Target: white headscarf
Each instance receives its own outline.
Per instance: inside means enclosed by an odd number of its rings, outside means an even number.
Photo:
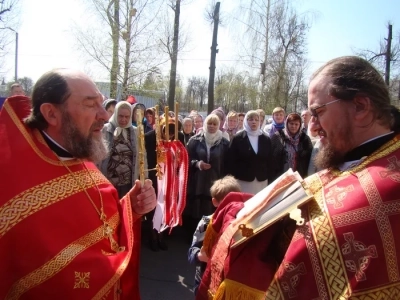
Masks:
[[[262,133],[262,131],[259,127],[255,130],[253,131],[248,123],[247,117],[248,118],[250,114],[254,114],[259,116],[260,119],[259,113],[255,110],[251,110],[246,113],[246,114],[243,121],[244,129],[247,133],[247,136],[253,149],[255,153],[258,153],[258,141],[259,137]]]
[[[244,118],[243,123],[244,130],[246,131],[249,136],[257,136],[257,137],[261,135],[262,134],[262,130],[259,128],[253,131],[249,125],[247,119],[249,115],[255,113],[260,117],[257,111],[253,110],[251,110],[247,112]]]
[[[116,104],[116,106],[114,112],[109,121],[111,124],[115,126],[114,135],[114,137],[118,137],[122,132],[122,134],[125,140],[127,139],[127,131],[122,129],[129,128],[132,126],[132,107],[130,103],[126,101],[121,101]],[[120,109],[127,109],[129,110],[131,115],[130,116],[129,120],[126,126],[121,127],[119,123],[118,122],[118,113]]]
[[[207,124],[208,122],[211,118],[211,116],[215,116],[213,117],[216,118],[217,122],[217,128],[219,128],[220,122],[218,115],[214,114],[211,114],[207,116],[203,123],[203,130],[205,138],[207,144],[211,146],[215,144],[216,142],[222,138],[222,131],[218,130],[214,133],[209,133],[208,131]]]

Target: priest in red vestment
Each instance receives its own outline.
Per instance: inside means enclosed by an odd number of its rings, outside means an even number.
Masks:
[[[231,247],[232,241],[224,230],[210,253],[211,257],[201,283],[196,299],[400,299],[400,241],[397,237],[400,232],[400,111],[390,104],[389,92],[380,73],[366,61],[358,57],[340,57],[327,63],[313,75],[308,91],[308,105],[312,116],[310,125],[312,130],[319,133],[321,144],[315,163],[324,170],[303,180],[302,185],[314,199],[301,207],[304,224],[300,226],[285,217],[236,247]]]
[[[31,99],[24,96],[17,96],[7,99],[0,113],[0,255],[1,259],[0,278],[0,299],[140,299],[138,284],[141,216],[154,208],[156,201],[155,192],[149,180],[142,185],[138,180],[126,196],[119,200],[116,190],[95,166],[93,162],[101,160],[106,153],[102,138],[101,129],[108,116],[102,105],[102,97],[92,80],[82,73],[65,69],[57,69],[44,74],[35,85]]]

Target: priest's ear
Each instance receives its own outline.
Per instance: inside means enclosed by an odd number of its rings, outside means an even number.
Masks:
[[[361,96],[356,96],[353,100],[353,102],[355,106],[355,110],[357,114],[361,114],[368,113],[371,108],[371,105],[369,97],[360,95]]]
[[[42,103],[40,107],[40,111],[43,117],[47,122],[50,126],[59,126],[61,125],[62,115],[61,110],[55,105],[51,103]]]

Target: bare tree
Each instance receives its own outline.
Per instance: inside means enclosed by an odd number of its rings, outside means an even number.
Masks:
[[[395,69],[396,74],[397,73],[400,65],[399,63],[400,53],[400,38],[398,35],[395,39],[394,43],[392,43],[393,36],[392,35],[392,24],[388,23],[388,29],[387,38],[382,39],[379,43],[379,47],[378,51],[373,51],[368,49],[354,50],[358,55],[363,57],[368,60],[372,63],[384,74],[385,78],[385,82],[389,87],[390,83],[390,75],[391,69]]]
[[[8,47],[12,42],[17,43],[16,38],[17,40],[18,33],[17,33],[19,22],[20,4],[20,0],[1,0],[0,3],[0,50],[2,50],[0,53],[0,70],[3,70],[5,61],[4,62],[4,58],[8,53]]]
[[[294,97],[288,97],[293,92],[292,87],[301,84],[293,74],[301,74],[296,71],[298,67],[307,65],[305,61],[306,53],[306,43],[307,33],[310,27],[311,21],[310,22],[311,15],[307,13],[300,15],[293,9],[290,0],[253,0],[242,2],[237,20],[243,25],[245,34],[241,30],[239,34],[243,39],[236,39],[241,43],[238,48],[242,50],[240,56],[242,61],[248,62],[247,66],[254,69],[258,69],[261,65],[259,100],[258,106],[271,111],[276,105],[288,106]]]
[[[385,82],[388,86],[390,92],[392,104],[399,105],[400,101],[399,84],[400,86],[400,33],[397,33],[393,39],[392,24],[389,22],[387,26],[388,31],[387,33],[387,37],[380,40],[379,43],[379,49],[374,51],[369,49],[355,49],[354,52],[358,55],[364,58],[369,61],[381,72],[385,79]]]
[[[257,88],[258,78],[252,76],[247,72],[238,72],[233,69],[228,70],[223,70],[218,72],[217,76],[215,92],[216,98],[216,105],[223,107],[225,111],[233,110],[245,112],[246,111],[253,108],[257,108]]]
[[[90,11],[95,13],[90,15],[92,27],[82,27],[77,24],[74,30],[78,46],[86,54],[110,74],[110,83],[111,97],[117,97],[117,84],[122,84],[122,96],[124,97],[129,86],[144,80],[148,70],[163,63],[162,56],[154,54],[157,49],[157,40],[152,33],[158,25],[159,21],[158,17],[162,8],[163,1],[157,0],[86,0]],[[105,28],[108,28],[108,34],[105,34]]]

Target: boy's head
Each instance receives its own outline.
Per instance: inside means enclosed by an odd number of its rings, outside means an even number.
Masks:
[[[238,182],[233,176],[229,175],[228,175],[214,182],[210,190],[211,198],[212,196],[212,201],[214,206],[217,207],[221,201],[225,198],[225,196],[231,192],[241,192],[241,188]]]

